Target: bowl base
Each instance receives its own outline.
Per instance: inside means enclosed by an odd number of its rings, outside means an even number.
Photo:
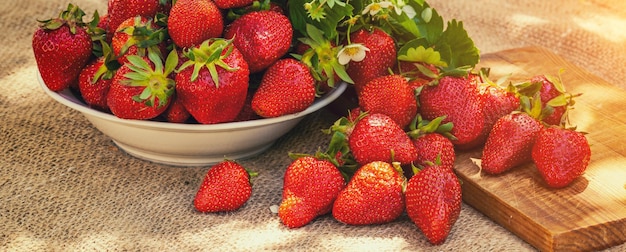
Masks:
[[[232,160],[239,160],[253,157],[265,151],[275,143],[272,142],[264,146],[259,147],[251,151],[246,152],[234,153],[221,156],[200,156],[202,155],[192,156],[170,155],[152,152],[137,148],[112,140],[118,147],[130,155],[138,158],[156,163],[174,166],[183,167],[211,166],[227,159]]]

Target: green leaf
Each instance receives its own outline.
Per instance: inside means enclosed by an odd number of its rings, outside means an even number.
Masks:
[[[331,40],[335,39],[338,35],[337,27],[340,22],[351,15],[354,8],[349,4],[336,4],[340,1],[334,1],[332,8],[326,4],[315,2],[311,2],[319,5],[324,14],[324,18],[319,19],[311,18],[310,13],[305,9],[304,5],[309,3],[310,0],[288,0],[289,12],[289,17],[294,29],[295,30],[302,34],[307,34],[306,24],[311,24],[321,30],[327,39]]]
[[[462,22],[454,20],[449,22],[447,27],[443,34],[439,44],[442,45],[446,45],[450,50],[450,56],[447,69],[453,69],[466,66],[474,67],[479,61],[480,55],[479,51],[475,46],[473,41],[469,36],[467,32],[463,27]]]
[[[438,13],[436,10],[431,8],[427,3],[422,6],[412,5],[415,9],[419,15],[414,18],[416,24],[419,30],[419,35],[427,40],[429,46],[436,44],[436,43],[442,35],[444,31],[444,21],[442,17]],[[427,15],[431,18],[428,20],[423,20],[424,12],[430,12],[431,14]]]
[[[406,51],[406,54],[400,55],[398,56],[398,60],[412,62],[423,62],[428,64],[432,64],[438,66],[446,67],[448,63],[442,61],[440,53],[431,48],[432,47],[426,48],[420,45],[420,46],[408,48]]]

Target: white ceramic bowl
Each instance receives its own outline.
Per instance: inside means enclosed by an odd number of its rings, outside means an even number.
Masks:
[[[54,92],[48,89],[38,73],[38,80],[43,90],[56,101],[80,112],[99,130],[110,138],[119,147],[131,155],[143,159],[158,163],[179,166],[195,166],[212,165],[227,158],[235,160],[255,156],[267,150],[275,141],[293,128],[307,115],[322,108],[339,97],[347,87],[347,83],[342,83],[333,90],[317,100],[308,108],[301,112],[280,117],[240,122],[223,123],[210,125],[192,124],[182,124],[152,121],[121,119],[111,114],[102,112],[89,107],[68,90],[60,92]]]

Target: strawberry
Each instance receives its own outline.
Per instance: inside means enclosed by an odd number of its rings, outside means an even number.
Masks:
[[[237,116],[234,120],[236,122],[253,120],[260,119],[260,117],[252,108],[251,102],[254,94],[256,90],[254,89],[249,89],[247,93],[243,108],[241,110]]]
[[[584,134],[573,129],[569,128],[555,126],[551,126],[543,129],[539,132],[532,150],[532,159],[545,183],[552,188],[561,188],[570,184],[584,173],[590,161],[591,153],[589,144]]]
[[[306,36],[299,38],[294,48],[294,54],[292,54],[310,68],[313,76],[318,83],[318,88],[322,93],[330,90],[334,87],[336,83],[342,80],[348,83],[354,83],[345,71],[345,65],[342,65],[336,56],[342,49],[336,46],[336,43],[325,38],[323,32],[312,25],[306,25]]]
[[[366,115],[357,121],[348,137],[348,142],[350,150],[356,161],[360,164],[366,164],[374,161],[397,162],[403,164],[408,164],[415,160],[417,156],[417,150],[408,135],[399,127],[395,121],[385,114],[374,113]]]
[[[249,67],[251,73],[257,73],[267,68],[287,53],[291,45],[293,34],[293,28],[289,19],[285,15],[275,11],[267,10],[261,10],[247,13],[238,18],[226,27],[224,33],[224,37],[228,39],[234,39],[233,43],[241,52]]]
[[[220,37],[223,31],[224,21],[220,10],[212,0],[178,0],[172,7],[168,20],[168,31],[171,38],[176,45],[183,48],[193,47],[200,44],[207,39]]]
[[[165,3],[169,1],[161,0],[109,0],[108,2],[107,15],[109,31],[110,34],[114,33],[123,22],[130,18],[138,16],[149,18],[154,18],[157,13],[166,13],[167,11]]]
[[[415,118],[417,111],[417,104],[414,89],[410,87],[407,80],[403,77],[399,75],[385,75],[371,80],[364,86],[358,96],[361,109],[370,113],[383,113],[390,117],[402,128],[406,127]]]
[[[371,80],[377,77],[383,76],[389,73],[388,69],[393,68],[396,62],[396,47],[395,42],[391,36],[382,30],[377,28],[375,28],[370,31],[362,29],[350,34],[350,40],[352,44],[361,44],[369,49],[365,57],[362,61],[353,61],[349,63],[346,71],[353,81],[357,93],[359,93],[366,84]]]
[[[79,80],[78,85],[81,96],[88,105],[99,110],[105,111],[109,110],[106,102],[112,79],[116,71],[120,66],[107,43],[103,42],[102,45],[104,55],[94,59],[84,67],[79,76]]]
[[[239,209],[248,201],[251,196],[252,190],[252,186],[250,182],[250,177],[257,175],[254,173],[250,173],[240,164],[234,161],[226,160],[212,166],[206,174],[194,198],[194,207],[201,212],[219,212],[234,211]]]
[[[417,157],[413,163],[419,166],[426,166],[429,164],[438,160],[440,166],[453,169],[456,156],[455,153],[454,146],[451,140],[456,138],[450,134],[452,127],[452,123],[440,124],[446,118],[443,116],[431,121],[423,120],[418,114],[418,116],[411,125],[408,134],[411,138],[417,150]]]
[[[253,110],[262,117],[276,117],[288,114],[296,113],[304,110],[312,104],[316,95],[315,82],[307,66],[297,60],[290,58],[286,58],[278,61],[269,67],[263,76],[260,84],[252,99],[251,104]]]
[[[406,202],[406,210],[407,214],[411,220],[422,232],[430,243],[434,245],[438,245],[444,243],[460,214],[462,193],[459,180],[451,169],[438,165],[432,165],[417,171],[415,175],[408,181],[405,192]]]
[[[229,40],[215,38],[210,39],[195,47],[189,48],[185,54],[188,60],[179,67],[175,78],[176,82],[176,92],[187,111],[199,122],[203,124],[212,124],[233,121],[239,113],[244,105],[248,89],[249,75],[248,65],[239,51]]]
[[[402,170],[397,163],[393,165],[389,163],[381,161],[375,161],[361,166],[352,177],[347,185],[339,194],[333,205],[332,214],[335,219],[343,223],[351,225],[363,225],[388,223],[399,217],[404,211],[405,206],[403,190],[403,184],[406,183],[406,179],[402,174]]]
[[[77,84],[78,78],[82,68],[92,59],[92,41],[90,36],[85,29],[85,24],[81,21],[85,14],[79,7],[69,4],[66,10],[62,11],[57,18],[40,21],[40,25],[34,33],[32,39],[32,45],[33,51],[39,72],[44,82],[49,89],[53,91],[60,91]]]
[[[424,86],[418,96],[420,106],[420,112],[424,119],[431,120],[441,116],[447,116],[443,123],[452,122],[453,126],[451,133],[457,138],[452,141],[456,148],[463,149],[470,149],[477,146],[476,139],[480,138],[484,125],[484,115],[481,102],[476,84],[466,77],[458,77],[446,76],[439,79],[438,82]]]
[[[509,85],[506,89],[497,84],[490,81],[479,84],[479,91],[483,106],[482,110],[483,110],[485,117],[485,121],[481,137],[477,140],[480,144],[484,144],[488,135],[496,121],[503,116],[509,114],[514,111],[519,110],[520,104],[520,99],[512,85]]]
[[[166,46],[164,40],[165,30],[152,22],[154,21],[145,17],[137,16],[128,19],[121,23],[113,35],[111,45],[114,53],[121,65],[128,62],[127,57],[129,55],[136,55],[143,57],[149,54],[154,54],[164,59],[163,55],[166,51]]]
[[[223,9],[227,9],[245,7],[249,6],[256,0],[213,0],[213,1],[218,8]]]
[[[283,224],[288,227],[295,228],[303,226],[309,223],[318,216],[326,214],[330,212],[334,202],[338,195],[345,186],[346,182],[340,171],[333,163],[328,160],[312,156],[303,156],[296,159],[290,164],[284,174],[283,195],[278,214]]]
[[[540,92],[542,104],[544,108],[547,106],[550,101],[560,96],[565,94],[565,90],[563,84],[559,80],[550,78],[544,75],[538,75],[531,78],[531,83],[541,83],[541,87]],[[550,113],[544,116],[542,120],[546,123],[552,125],[561,125],[563,116],[564,116],[567,107],[565,103],[564,105],[558,106],[549,106],[554,110]]]
[[[531,156],[531,151],[537,135],[543,126],[539,121],[523,111],[506,115],[497,120],[489,134],[482,153],[481,168],[489,174],[496,174],[504,172],[512,168],[532,161]]]
[[[537,93],[539,93],[541,101],[542,109],[540,120],[549,125],[555,125],[560,126],[566,124],[567,113],[574,104],[574,97],[580,96],[580,94],[571,94],[566,91],[561,79],[546,75],[536,75],[531,78],[530,81],[516,84],[520,93],[526,96],[532,97]]]
[[[164,66],[161,58],[153,54],[149,54],[149,58],[141,57],[134,55],[128,56],[129,63],[125,64],[117,71],[112,80],[107,99],[107,103],[112,113],[119,118],[130,119],[151,119],[157,117],[166,110],[173,94],[175,89],[175,84],[174,80],[169,78],[170,73],[172,73],[177,64],[178,58],[176,52],[172,51],[169,55]]]
[[[167,122],[179,123],[183,123],[187,121],[191,116],[190,114],[184,106],[181,101],[176,94],[175,92],[172,96],[171,101],[168,107],[164,112],[163,114]]]

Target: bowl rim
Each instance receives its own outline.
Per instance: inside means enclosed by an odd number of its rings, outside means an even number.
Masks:
[[[149,127],[178,130],[199,131],[207,131],[230,130],[264,126],[278,123],[302,117],[318,110],[324,107],[339,97],[344,92],[347,87],[348,83],[342,81],[330,91],[325,94],[321,97],[316,99],[308,108],[300,112],[273,118],[264,118],[246,121],[221,123],[215,124],[191,124],[164,122],[147,120],[125,119],[119,118],[112,114],[100,111],[89,107],[84,103],[76,98],[76,96],[68,89],[57,92],[50,90],[45,84],[38,69],[37,71],[37,78],[40,85],[44,92],[58,102],[82,113],[97,117],[101,119],[118,123],[142,127]]]

